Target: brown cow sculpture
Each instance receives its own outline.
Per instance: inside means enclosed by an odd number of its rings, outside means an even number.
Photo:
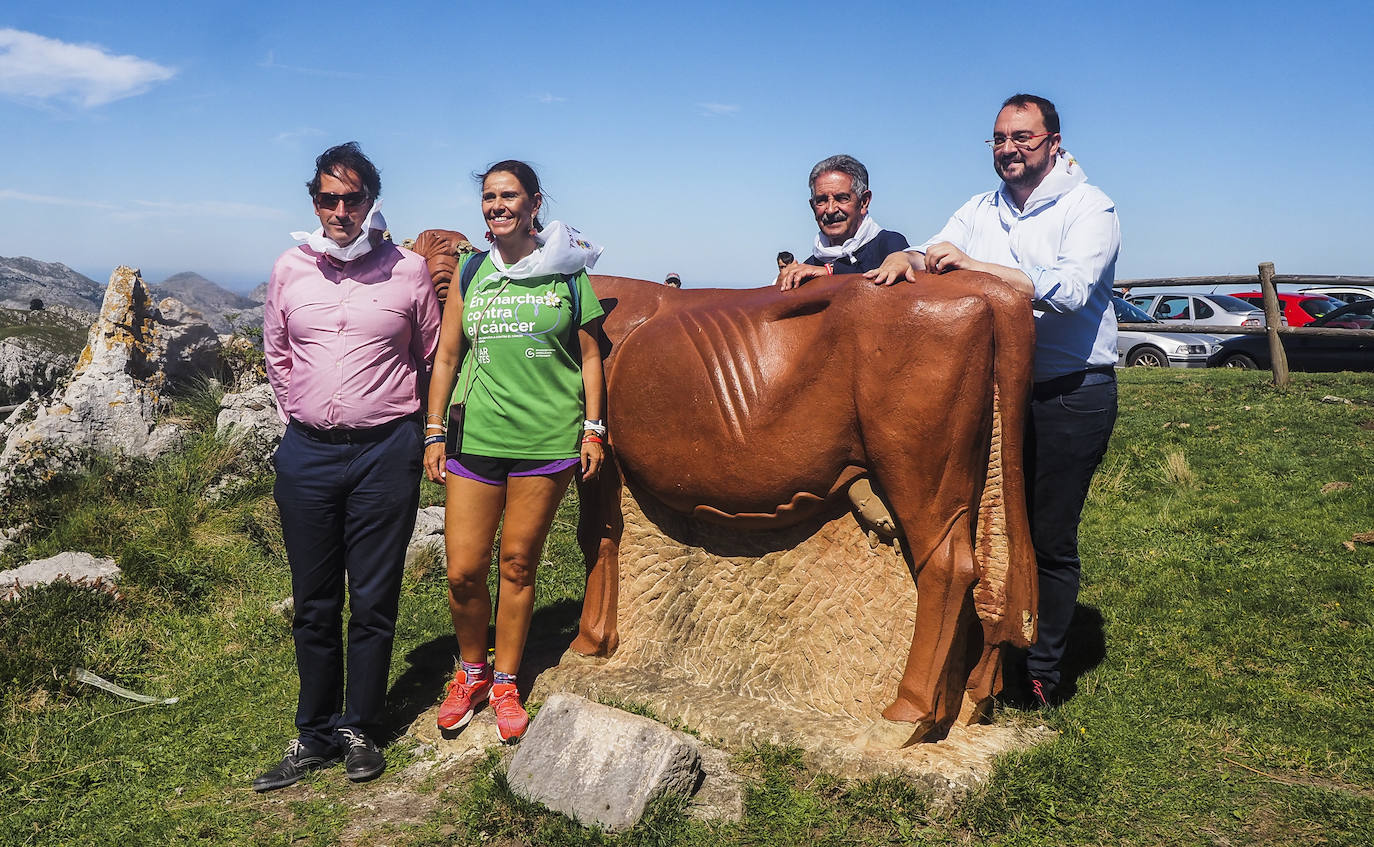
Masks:
[[[680,290],[641,280],[594,276],[591,281],[603,306],[610,438],[606,471],[582,488],[579,540],[588,563],[586,595],[574,652],[606,656],[616,651],[622,485],[625,480],[675,511],[739,528],[787,526],[818,515],[857,481],[871,482],[891,511],[918,589],[915,631],[895,700],[863,741],[870,747],[895,747],[942,738],[958,717],[967,691],[975,716],[984,714],[1001,686],[1001,645],[1027,646],[1035,635],[1036,579],[1022,480],[1022,435],[1031,383],[1033,324],[1029,303],[992,276],[959,271],[885,289],[859,276],[824,277],[796,290]]]

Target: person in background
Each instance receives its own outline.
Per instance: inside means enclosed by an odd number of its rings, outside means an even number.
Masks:
[[[665,279],[664,284],[668,286],[681,289],[682,285],[681,278],[676,272],[670,272]]]
[[[810,204],[819,228],[812,254],[804,263],[793,262],[780,269],[776,283],[783,291],[795,288],[810,279],[823,275],[862,273],[877,268],[886,256],[909,246],[906,238],[900,233],[883,229],[868,215],[872,196],[867,168],[852,156],[839,154],[822,160],[813,167],[809,178]]]
[[[782,270],[791,264],[795,262],[795,255],[789,251],[780,251],[776,258],[778,271],[780,276]],[[778,282],[778,277],[775,277],[772,283],[775,286]]]
[[[334,764],[342,751],[347,778],[360,782],[380,775],[386,760],[374,741],[383,715],[405,553],[416,517],[421,465],[420,399],[425,396],[441,315],[424,258],[383,240],[379,171],[354,142],[326,149],[307,185],[321,228],[292,235],[304,243],[281,254],[271,272],[264,310],[264,350],[268,378],[287,429],[273,459],[276,471],[274,494],[280,513],[294,597],[293,632],[299,679],[297,734],[280,763],[253,781],[253,789],[261,792],[289,786],[311,771]],[[340,633],[346,585],[350,610],[346,646]]]
[[[1088,183],[1080,164],[1061,147],[1060,119],[1053,103],[1039,95],[1015,94],[1002,104],[990,139],[994,168],[1003,181],[996,190],[976,195],[956,211],[941,231],[916,249],[891,254],[878,270],[866,274],[880,285],[915,280],[918,269],[934,274],[964,268],[995,275],[1031,300],[1035,313],[1034,386],[1027,431],[1025,468],[1030,518],[1039,580],[1038,638],[1028,652],[1025,683],[1034,705],[1049,705],[1061,698],[1061,667],[1080,584],[1078,526],[1091,480],[1107,448],[1117,415],[1116,360],[1117,325],[1111,297],[1121,235],[1114,203],[1102,190]]]
[[[533,612],[536,569],[556,510],[575,472],[593,479],[604,461],[605,417],[604,375],[598,338],[603,310],[586,274],[602,250],[557,220],[544,229],[539,218],[543,200],[539,178],[526,162],[508,160],[492,165],[481,177],[481,208],[493,249],[466,257],[455,278],[472,262],[479,262],[460,307],[445,310],[428,402],[425,469],[429,479],[446,484],[445,536],[450,610],[461,661],[439,709],[436,722],[443,731],[466,727],[477,707],[489,698],[503,742],[517,741],[529,724],[516,683]],[[501,527],[494,665],[488,665],[488,627],[493,606],[487,582],[497,527]],[[457,403],[465,407],[460,431],[447,431],[459,423],[449,410]]]

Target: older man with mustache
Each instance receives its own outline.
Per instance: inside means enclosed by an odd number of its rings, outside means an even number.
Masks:
[[[811,207],[819,227],[812,255],[802,263],[793,262],[780,270],[776,283],[782,290],[792,289],[815,277],[831,274],[861,273],[876,269],[889,254],[907,249],[909,243],[901,233],[882,229],[868,214],[872,197],[866,167],[852,156],[840,154],[825,158],[812,169],[809,180]]]

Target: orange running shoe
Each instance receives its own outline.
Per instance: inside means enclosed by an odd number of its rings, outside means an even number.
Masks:
[[[461,667],[457,671],[453,680],[449,683],[446,697],[439,709],[436,722],[440,729],[449,730],[458,729],[466,726],[473,716],[476,707],[487,701],[492,688],[492,678],[489,669],[483,677],[472,683],[467,683],[465,673]]]
[[[522,706],[517,687],[512,684],[503,683],[494,685],[491,691],[491,705],[496,714],[499,734],[503,743],[511,743],[518,740],[525,732],[529,722],[528,714]]]

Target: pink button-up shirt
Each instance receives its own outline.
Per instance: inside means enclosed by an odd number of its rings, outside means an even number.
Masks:
[[[424,258],[386,242],[359,258],[342,264],[300,245],[279,256],[269,280],[264,313],[264,348],[267,372],[283,420],[291,417],[317,429],[374,427],[420,409],[438,339],[440,311]]]

